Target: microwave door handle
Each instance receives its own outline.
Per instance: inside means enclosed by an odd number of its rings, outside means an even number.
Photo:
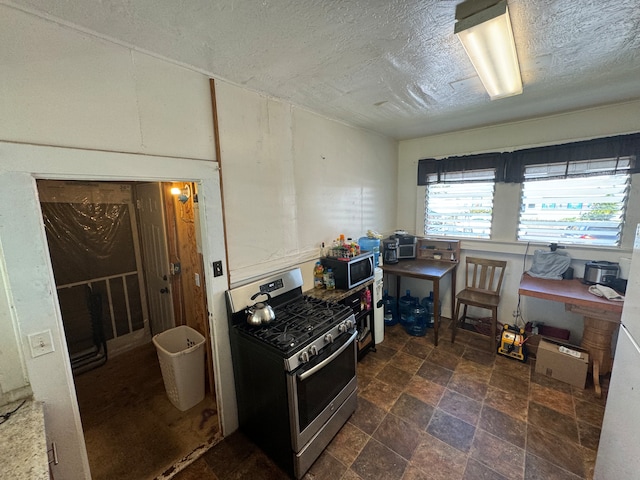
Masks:
[[[323,368],[332,361],[338,356],[347,348],[348,348],[355,339],[358,333],[356,329],[351,336],[348,341],[329,357],[324,360],[312,368],[305,372],[299,375],[300,382],[305,380]]]

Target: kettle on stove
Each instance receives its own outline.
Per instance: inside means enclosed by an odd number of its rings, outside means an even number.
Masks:
[[[396,238],[391,238],[383,240],[383,260],[385,264],[393,264],[398,263],[398,248],[399,240]]]
[[[247,308],[246,312],[247,314],[247,321],[250,325],[257,326],[268,323],[275,319],[275,313],[270,305],[265,302],[257,302],[252,306]],[[263,294],[267,296],[267,303],[271,298],[270,294],[265,292],[258,292],[251,297],[251,300],[255,300],[259,295]]]

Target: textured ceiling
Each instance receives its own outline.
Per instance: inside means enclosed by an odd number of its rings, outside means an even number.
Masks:
[[[327,116],[399,139],[406,139],[640,98],[640,7],[637,0],[508,0],[524,85],[524,94],[491,102],[454,32],[455,0],[246,0],[242,1],[180,0],[18,0],[4,3],[66,22],[187,65],[218,78],[278,97]]]

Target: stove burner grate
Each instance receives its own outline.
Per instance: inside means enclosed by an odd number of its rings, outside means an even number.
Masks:
[[[283,346],[294,347],[296,343],[295,337],[292,334],[284,332],[279,334],[274,338],[274,340],[279,346]]]
[[[237,328],[284,352],[291,352],[308,341],[316,338],[350,316],[352,310],[346,306],[321,300],[311,297],[303,296],[292,301],[273,308],[277,317],[268,325],[252,326],[244,322],[236,324]]]

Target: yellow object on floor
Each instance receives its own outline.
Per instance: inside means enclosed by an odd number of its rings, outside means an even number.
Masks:
[[[498,353],[513,358],[523,361],[526,359],[524,329],[512,325],[504,324],[500,345],[498,349]]]

